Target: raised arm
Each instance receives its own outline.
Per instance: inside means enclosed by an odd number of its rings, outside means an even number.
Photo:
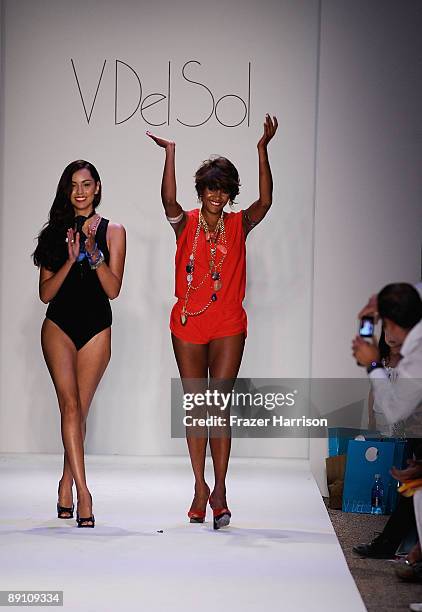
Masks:
[[[161,197],[166,216],[173,228],[178,238],[186,222],[186,216],[181,206],[177,201],[176,196],[175,156],[175,143],[156,136],[147,131],[147,135],[159,146],[165,149],[165,160],[161,188]]]
[[[277,118],[273,116],[273,120],[267,113],[264,125],[264,132],[257,145],[258,152],[259,172],[259,198],[244,211],[243,220],[245,235],[257,224],[264,218],[272,204],[272,198],[273,184],[271,170],[269,162],[267,146],[277,131],[278,123]]]

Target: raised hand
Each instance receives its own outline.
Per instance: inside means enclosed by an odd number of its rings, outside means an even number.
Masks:
[[[175,144],[174,141],[167,140],[154,135],[151,132],[147,131],[146,134],[159,146],[163,148],[171,147]]]
[[[88,236],[85,242],[85,251],[91,256],[95,250],[96,244],[95,239],[95,235],[96,233],[89,225],[88,230]]]
[[[79,255],[80,249],[80,239],[79,232],[75,232],[71,227],[67,231],[68,260],[73,264],[77,259]]]
[[[352,351],[353,355],[356,360],[358,365],[363,366],[369,366],[373,362],[380,362],[380,355],[377,341],[375,337],[372,338],[372,343],[368,342],[361,337],[360,336],[356,336],[352,343]]]
[[[379,316],[377,302],[377,294],[373,294],[369,299],[367,304],[361,310],[358,314],[358,318],[361,318],[365,316],[374,316],[374,322],[377,323],[379,319]]]
[[[271,139],[273,138],[277,130],[278,126],[278,121],[274,115],[272,120],[270,116],[271,115],[267,114],[264,125],[264,132],[261,138],[258,143],[258,148],[266,148]]]

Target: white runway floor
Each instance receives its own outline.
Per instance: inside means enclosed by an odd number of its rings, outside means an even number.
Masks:
[[[161,458],[88,456],[87,461],[88,482],[94,497],[95,529],[77,529],[74,520],[63,521],[55,518],[56,494],[61,458],[55,455],[5,455],[0,455],[0,590],[64,590],[64,610],[75,612],[169,611],[174,612],[325,611],[361,612],[365,608],[345,561],[316,484],[305,460],[232,459],[228,479],[228,502],[233,515],[230,527],[215,532],[212,528],[212,516],[209,509],[204,525],[189,524],[186,514],[194,493],[191,469],[187,458]]]

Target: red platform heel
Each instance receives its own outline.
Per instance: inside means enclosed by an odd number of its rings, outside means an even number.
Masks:
[[[190,523],[204,523],[206,514],[206,511],[189,511],[188,514],[188,518],[190,519]]]
[[[202,510],[189,510],[188,513],[188,518],[190,519],[190,523],[204,523],[206,514],[206,510],[207,504],[209,500],[210,492],[209,488],[206,489],[208,490],[207,497],[205,503],[205,508],[202,512]]]

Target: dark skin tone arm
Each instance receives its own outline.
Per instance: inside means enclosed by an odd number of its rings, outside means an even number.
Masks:
[[[157,145],[165,149],[166,154],[161,187],[161,197],[166,216],[172,218],[178,217],[184,212],[181,206],[177,201],[176,196],[177,189],[176,185],[175,164],[175,142],[164,139],[154,135],[148,131],[147,134]],[[181,233],[186,223],[186,214],[182,218],[177,224],[172,224],[177,239]]]
[[[264,125],[264,132],[257,145],[258,152],[259,172],[259,198],[249,206],[245,211],[243,220],[245,235],[249,233],[253,227],[263,219],[269,210],[272,204],[272,199],[273,183],[267,148],[269,143],[276,133],[278,126],[277,118],[274,115],[273,120],[267,113]],[[247,218],[253,223],[248,223]]]
[[[276,133],[278,126],[277,118],[267,115],[264,125],[264,132],[257,145],[259,166],[259,198],[245,211],[252,223],[248,223],[244,215],[243,219],[245,235],[247,235],[254,225],[260,222],[266,215],[272,203],[273,184],[267,149],[269,143]],[[166,216],[171,217],[177,217],[184,212],[176,197],[175,154],[175,143],[147,132],[147,134],[156,144],[165,149],[166,155],[161,188],[161,196]],[[176,224],[172,224],[177,238],[186,225],[186,215]]]

